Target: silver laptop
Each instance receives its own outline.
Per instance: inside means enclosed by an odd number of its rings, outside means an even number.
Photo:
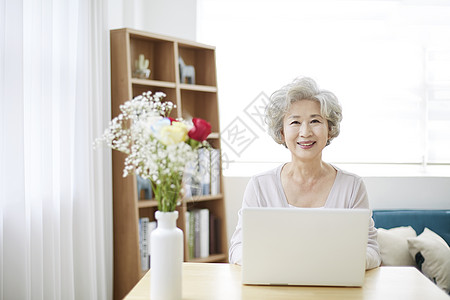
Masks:
[[[243,240],[242,284],[273,285],[301,285],[324,286],[360,286],[364,283],[366,253],[370,215],[369,210],[357,209],[294,208],[244,208],[242,219]]]

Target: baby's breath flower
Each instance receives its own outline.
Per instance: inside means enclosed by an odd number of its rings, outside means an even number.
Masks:
[[[123,177],[133,174],[137,174],[144,178],[151,180],[156,200],[158,201],[158,209],[164,211],[173,211],[180,202],[180,198],[184,191],[182,181],[186,173],[186,168],[190,169],[188,177],[193,175],[192,168],[197,157],[197,150],[187,143],[187,136],[188,128],[192,128],[192,122],[187,122],[182,119],[178,119],[174,122],[165,121],[164,127],[156,124],[167,117],[176,106],[170,101],[161,101],[166,95],[161,92],[152,93],[148,91],[119,106],[120,114],[111,120],[101,139],[109,147],[127,154],[124,162]],[[205,140],[201,145],[207,147],[209,144]]]

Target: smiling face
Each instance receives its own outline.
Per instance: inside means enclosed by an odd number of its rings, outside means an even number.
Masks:
[[[328,121],[321,115],[319,102],[312,100],[301,100],[291,104],[291,106],[284,118],[282,135],[287,148],[291,151],[293,159],[308,160],[317,159],[321,159],[322,151],[326,145],[329,135]]]

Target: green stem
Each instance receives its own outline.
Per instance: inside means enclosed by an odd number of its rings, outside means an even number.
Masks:
[[[160,185],[152,181],[152,187],[155,195],[155,199],[158,204],[158,210],[164,212],[170,212],[175,210],[177,205],[178,200],[180,196],[181,184],[181,176],[177,173],[167,175],[163,176],[162,173],[159,177]],[[173,183],[174,187],[170,187]]]

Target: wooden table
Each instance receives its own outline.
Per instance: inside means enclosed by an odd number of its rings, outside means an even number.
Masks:
[[[382,267],[367,271],[363,287],[338,287],[262,286],[241,285],[241,267],[236,265],[213,263],[183,263],[183,299],[203,299],[207,300],[222,299],[230,300],[241,299],[341,299],[350,300],[354,299],[407,300],[431,300],[450,299],[446,294],[414,267]],[[150,270],[138,283],[125,298],[126,300],[150,299]]]

